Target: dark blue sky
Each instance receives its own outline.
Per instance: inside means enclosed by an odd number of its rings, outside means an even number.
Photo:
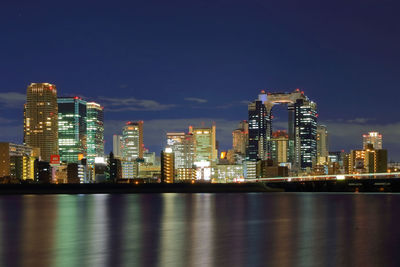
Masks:
[[[105,105],[107,152],[111,149],[110,135],[119,131],[124,120],[145,120],[145,145],[157,153],[162,148],[164,132],[171,130],[186,130],[188,125],[216,121],[219,131],[217,136],[223,149],[231,147],[230,133],[239,121],[247,118],[246,101],[255,100],[260,89],[265,88],[269,91],[289,91],[300,88],[318,104],[319,120],[330,128],[331,150],[361,148],[361,135],[364,131],[375,130],[384,133],[384,145],[389,151],[389,158],[400,160],[400,123],[397,110],[400,79],[400,21],[398,17],[400,5],[394,1],[172,1],[62,1],[4,1],[0,2],[0,105],[0,140],[22,142],[22,104],[27,85],[31,82],[48,82],[56,84],[60,96],[80,95]],[[283,119],[280,111],[276,125],[282,125]]]

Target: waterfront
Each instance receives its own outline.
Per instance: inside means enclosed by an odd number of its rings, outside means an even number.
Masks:
[[[5,266],[286,266],[400,266],[400,256],[398,252],[400,236],[400,194],[286,193],[242,193],[222,194],[159,194],[93,195],[12,195],[0,197],[0,265]]]

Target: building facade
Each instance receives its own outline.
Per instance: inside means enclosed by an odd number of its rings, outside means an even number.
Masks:
[[[211,180],[211,166],[217,163],[218,157],[218,153],[216,145],[216,127],[214,124],[212,127],[208,128],[203,127],[199,128],[194,128],[190,127],[188,132],[193,134],[194,142],[194,160],[193,165],[195,166],[196,170],[197,179],[207,181]]]
[[[143,121],[139,121],[137,122],[127,122],[123,129],[122,137],[123,143],[122,155],[124,159],[128,159],[133,160],[138,158],[143,159],[143,151],[144,147],[143,142]]]
[[[289,144],[289,137],[286,131],[283,130],[273,131],[272,137],[270,141],[271,145],[271,158],[274,162],[275,163],[279,164],[280,163],[284,163],[288,162]]]
[[[161,152],[161,182],[166,183],[174,183],[175,179],[175,168],[174,163],[175,165],[174,153],[173,153],[171,148],[166,148],[165,150]]]
[[[328,161],[329,152],[328,133],[327,127],[324,125],[317,125],[317,163],[322,164]]]
[[[95,161],[95,158],[100,157],[104,157],[104,115],[103,108],[100,104],[93,102],[87,102],[87,160],[89,165],[93,165]]]
[[[113,137],[113,153],[116,158],[122,158],[123,140],[122,135],[118,135],[114,134]]]
[[[171,148],[174,154],[175,162],[175,169],[186,168],[192,168],[194,163],[194,138],[193,134],[189,134],[182,132],[175,132],[171,133],[167,133],[167,148]]]
[[[59,153],[62,162],[71,163],[78,163],[80,159],[87,156],[87,114],[86,101],[85,101],[78,97],[64,97],[62,98],[58,98],[58,133]]]
[[[366,148],[368,144],[372,144],[374,149],[382,149],[382,136],[380,133],[376,132],[369,132],[368,134],[364,134],[363,137],[363,149],[367,149]]]
[[[24,144],[34,148],[40,148],[40,155],[42,160],[49,162],[51,155],[59,155],[58,142],[58,115],[57,94],[57,90],[55,85],[47,83],[31,83],[27,88],[27,100],[24,109]]]

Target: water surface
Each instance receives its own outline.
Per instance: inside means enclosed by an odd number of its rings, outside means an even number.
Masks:
[[[232,194],[147,194],[117,195],[46,195],[0,196],[0,266],[211,266],[400,266],[400,194],[336,194],[314,193],[236,193]]]

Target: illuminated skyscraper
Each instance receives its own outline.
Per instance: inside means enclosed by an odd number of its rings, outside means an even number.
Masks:
[[[24,108],[24,143],[29,146],[35,148],[40,148],[40,153],[42,160],[49,162],[51,155],[58,155],[59,151],[58,146],[58,115],[57,94],[57,90],[55,85],[47,83],[31,83],[27,88],[27,101]]]
[[[192,168],[194,161],[194,139],[193,134],[189,134],[182,132],[175,133],[167,133],[167,147],[172,149],[175,159],[175,169],[186,168]]]
[[[214,124],[211,128],[191,128],[192,133],[194,138],[194,163],[195,165],[201,162],[216,162],[218,158],[218,153],[216,147],[216,128]]]
[[[271,130],[267,126],[268,122],[271,118],[267,115],[267,111],[265,106],[262,101],[257,100],[249,104],[248,109],[248,118],[249,116],[248,125],[249,132],[248,134],[248,138],[247,161],[254,161],[267,159],[268,153],[268,142],[267,136],[271,136],[267,132]]]
[[[68,163],[78,163],[81,158],[87,156],[87,114],[86,101],[85,101],[78,97],[64,97],[62,98],[58,98],[58,126],[59,128],[58,133],[59,150],[61,161]]]
[[[364,134],[363,137],[363,148],[365,149],[367,146],[367,144],[372,144],[374,149],[382,149],[382,136],[380,133],[376,132],[369,132],[368,134]]]
[[[259,125],[263,127],[260,131],[265,129],[267,143],[269,143],[272,135],[272,120],[271,122],[272,114],[271,112],[274,105],[279,104],[286,104],[288,108],[288,113],[289,117],[288,122],[289,146],[289,159],[295,170],[303,170],[310,169],[316,161],[317,151],[316,137],[317,135],[317,105],[307,97],[298,89],[290,93],[267,93],[263,90],[257,99],[265,105],[265,126]],[[267,152],[264,158],[270,158],[270,143],[265,148]],[[251,126],[249,125],[249,150],[250,148],[250,138]],[[249,107],[249,117],[250,119],[250,105]],[[249,119],[249,124],[251,123]]]
[[[234,130],[232,133],[233,143],[233,151],[238,154],[245,155],[248,142],[249,125],[247,121],[241,121],[239,124],[239,128]]]
[[[127,122],[123,129],[122,140],[123,138],[123,146],[122,153],[124,159],[133,160],[137,158],[143,159],[143,121],[139,121],[137,122]]]
[[[175,176],[175,172],[174,161],[175,163],[174,157],[174,153],[173,153],[171,148],[166,148],[165,151],[161,151],[161,181],[165,183],[174,183]]]
[[[329,156],[328,137],[328,131],[326,126],[324,125],[318,125],[317,128],[317,159],[319,163],[323,163],[328,159],[325,159]]]
[[[116,158],[122,158],[122,157],[123,139],[121,135],[113,135],[113,153]]]
[[[104,157],[104,119],[103,108],[101,105],[94,102],[87,102],[87,160],[89,164],[94,164],[95,158],[98,157]]]
[[[217,162],[218,158],[218,152],[216,146],[216,126],[214,125],[210,128],[194,128],[190,127],[189,130],[193,135],[194,141],[194,164],[197,168],[197,179],[202,180],[211,180],[211,165]]]

